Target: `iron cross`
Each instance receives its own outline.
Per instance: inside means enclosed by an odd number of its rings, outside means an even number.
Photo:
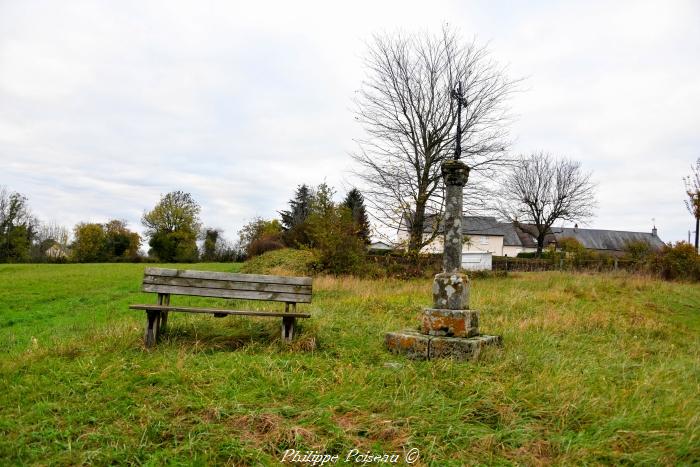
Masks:
[[[466,100],[463,94],[461,81],[460,81],[456,90],[454,88],[451,92],[451,98],[457,100],[457,126],[456,145],[455,149],[454,160],[459,160],[461,156],[461,144],[462,134],[461,119],[462,105],[466,105]]]

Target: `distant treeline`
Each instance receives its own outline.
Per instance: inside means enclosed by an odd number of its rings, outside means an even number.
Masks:
[[[221,229],[203,226],[199,216],[201,207],[188,192],[174,191],[162,196],[154,208],[144,213],[141,220],[145,228],[144,237],[129,229],[125,220],[112,219],[104,223],[79,222],[71,230],[55,223],[44,223],[31,214],[27,196],[0,187],[0,262],[151,262],[240,261],[267,251],[285,247],[314,250],[319,258],[319,268],[334,272],[351,272],[361,266],[370,237],[370,227],[361,193],[356,189],[350,190],[342,203],[335,203],[332,198],[335,193],[331,187],[324,183],[315,188],[300,184],[289,204],[289,209],[279,211],[280,218],[268,220],[256,218],[247,223],[240,231],[236,243],[225,240]],[[141,247],[147,239],[148,251],[144,256]]]
[[[129,229],[125,220],[112,219],[105,223],[81,222],[70,229],[53,222],[45,223],[33,216],[26,196],[0,186],[0,262],[133,262],[150,261],[157,262],[230,261],[242,260],[243,252],[223,239],[220,229],[202,227],[198,217],[200,208],[188,193],[177,191],[164,195],[155,207],[143,215],[142,221],[145,227],[149,248],[147,255],[143,255],[141,251],[143,240],[139,234]],[[201,250],[197,245],[197,240],[202,240]]]

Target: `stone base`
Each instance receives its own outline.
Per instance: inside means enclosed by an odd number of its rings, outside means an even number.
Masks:
[[[479,317],[479,312],[471,310],[456,310],[428,308],[423,310],[422,327],[422,333],[434,336],[459,337],[470,337],[478,335]]]
[[[454,272],[448,273],[445,272],[437,274],[434,278],[432,291],[433,299],[433,308],[440,309],[465,310],[469,309],[469,289],[470,285],[468,276],[459,272]]]
[[[393,353],[404,355],[408,358],[426,360],[440,358],[452,358],[458,360],[473,360],[478,358],[482,348],[488,345],[500,345],[502,341],[500,336],[481,335],[467,338],[434,336],[425,335],[413,330],[406,330],[402,331],[387,333],[385,337],[385,342],[388,350]]]

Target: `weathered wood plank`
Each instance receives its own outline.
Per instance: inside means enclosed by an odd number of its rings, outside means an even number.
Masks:
[[[162,313],[161,311],[161,325],[164,330],[167,326],[168,317],[168,313],[167,311],[163,311]],[[170,303],[170,296],[169,294],[165,294],[164,296],[163,294],[163,301],[162,305],[169,305]]]
[[[312,316],[308,313],[291,313],[279,312],[257,311],[251,311],[233,310],[214,308],[202,308],[160,305],[138,304],[128,306],[130,309],[152,311],[175,311],[180,312],[203,313],[215,314],[238,315],[269,317],[284,317],[307,318]]]
[[[295,285],[312,285],[312,277],[306,277],[279,276],[269,275],[247,274],[189,270],[184,270],[161,268],[145,268],[144,274],[154,276],[178,277],[198,279],[205,279],[244,282],[258,282]]]
[[[147,311],[146,327],[145,331],[144,342],[146,349],[154,346],[156,342],[157,338],[155,330],[156,320],[158,319],[159,311]]]
[[[282,334],[282,339],[288,342],[292,341],[294,334],[295,321],[295,317],[291,316],[283,316],[282,321],[282,328],[281,326]]]
[[[168,285],[187,287],[194,287],[220,289],[239,290],[269,292],[279,292],[312,295],[312,290],[311,286],[280,284],[253,282],[228,281],[178,277],[158,276],[146,275],[143,280],[143,284]]]
[[[298,294],[278,292],[269,292],[247,291],[190,287],[150,284],[143,284],[143,292],[149,292],[170,294],[221,298],[263,300],[284,302],[307,303],[311,303],[311,295],[305,294]]]

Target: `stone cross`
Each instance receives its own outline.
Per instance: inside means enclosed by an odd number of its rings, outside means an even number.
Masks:
[[[479,311],[469,310],[469,277],[460,271],[462,260],[462,226],[463,188],[467,182],[470,168],[459,160],[461,151],[461,107],[463,98],[460,84],[457,91],[453,91],[452,97],[458,99],[458,124],[455,157],[444,161],[441,170],[446,188],[445,211],[443,223],[444,235],[443,271],[435,276],[432,289],[433,307],[424,309],[420,331],[408,330],[387,333],[385,339],[387,348],[392,352],[406,355],[410,358],[430,359],[448,357],[464,360],[477,358],[482,348],[488,345],[500,345],[501,337],[479,334]]]
[[[386,346],[392,352],[418,359],[453,358],[464,360],[477,358],[483,347],[491,345],[500,345],[501,337],[479,334],[479,311],[469,310],[469,278],[460,271],[462,247],[462,220],[463,188],[468,180],[469,168],[457,159],[445,160],[441,167],[446,187],[446,197],[444,221],[444,240],[443,271],[435,276],[433,284],[433,308],[424,308],[421,326],[419,332],[412,329],[387,333],[385,337]]]

